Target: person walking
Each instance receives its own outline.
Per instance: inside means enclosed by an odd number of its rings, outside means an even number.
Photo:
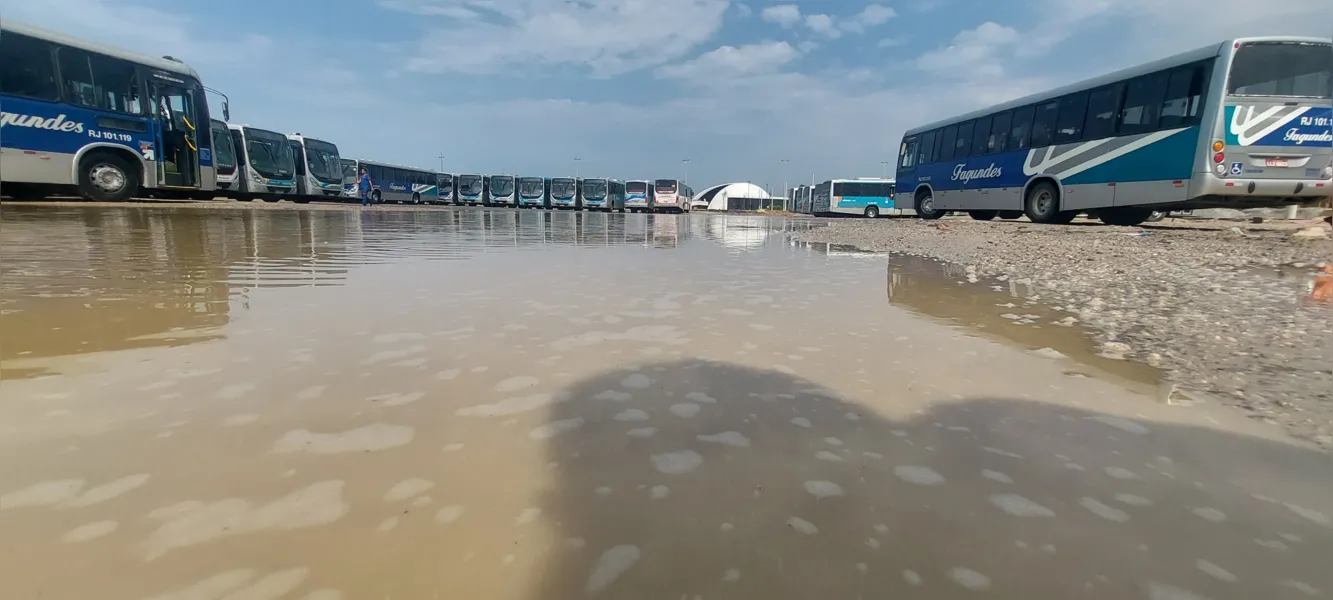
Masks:
[[[365,207],[371,205],[371,197],[372,183],[365,167],[360,169],[360,175],[358,183],[361,200],[361,206]]]

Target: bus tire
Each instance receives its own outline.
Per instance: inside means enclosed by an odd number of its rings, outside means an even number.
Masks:
[[[975,210],[967,212],[972,219],[980,221],[989,221],[994,219],[999,215],[999,211],[993,210]]]
[[[917,194],[914,208],[918,217],[924,220],[937,220],[944,216],[945,211],[935,209],[933,202],[933,194],[927,190],[923,190]]]
[[[124,159],[111,152],[95,151],[87,154],[80,162],[78,185],[78,194],[88,201],[111,202],[121,202],[131,199],[140,187],[139,175]]]
[[[1005,220],[1015,220],[1020,218],[1024,216],[1023,211],[1014,211],[998,211],[998,217]]]
[[[1031,221],[1045,224],[1058,223],[1060,216],[1060,201],[1058,189],[1050,181],[1041,181],[1030,187],[1026,195],[1024,212]]]
[[[271,195],[265,195],[262,199],[266,202],[272,203],[276,203],[283,199],[279,196]]]
[[[1117,207],[1098,211],[1098,217],[1105,225],[1120,226],[1137,226],[1148,220],[1152,216],[1153,212],[1151,209],[1127,207]]]
[[[412,198],[412,204],[417,205],[421,203],[421,198],[419,193],[413,193]]]
[[[879,211],[878,206],[873,205],[866,207],[863,215],[867,218],[874,219],[879,217]]]
[[[311,199],[308,197],[297,197],[292,199],[293,202],[299,204],[307,204],[311,202]]]
[[[371,194],[371,204],[381,204],[381,194],[379,190],[374,190]]]

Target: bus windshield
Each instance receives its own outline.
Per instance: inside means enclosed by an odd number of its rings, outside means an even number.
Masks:
[[[607,191],[607,182],[604,180],[585,180],[583,183],[583,194],[586,199],[600,199],[605,198]]]
[[[232,138],[228,129],[224,126],[220,127],[216,126],[212,127],[212,134],[214,142],[214,159],[215,163],[219,169],[225,169],[228,173],[237,166],[236,156]]]
[[[519,181],[519,193],[526,198],[534,198],[542,196],[544,192],[544,181],[539,178],[521,178]]]
[[[576,194],[575,181],[568,179],[552,179],[551,192],[553,197],[564,199],[571,198]]]
[[[662,194],[668,194],[676,192],[677,188],[677,180],[668,180],[660,179],[655,182],[656,192]]]
[[[1235,53],[1228,82],[1227,94],[1241,96],[1266,96],[1327,98],[1331,97],[1330,86],[1333,61],[1329,59],[1331,50],[1328,44],[1285,42],[1244,43]]]
[[[306,154],[309,172],[319,180],[326,183],[333,183],[338,181],[340,170],[340,160],[336,146],[319,140],[305,139]]]
[[[626,193],[629,194],[644,195],[647,191],[647,186],[646,182],[639,181],[637,182],[626,182]]]
[[[358,182],[359,176],[356,160],[342,159],[341,161],[344,184],[354,184]]]
[[[460,175],[458,181],[459,192],[463,194],[474,195],[478,195],[482,193],[483,189],[483,181],[481,176],[477,175]]]
[[[269,131],[245,128],[246,148],[250,166],[262,175],[272,178],[289,178],[293,176],[293,160],[290,145],[285,136]]]
[[[508,196],[514,193],[514,179],[511,177],[497,176],[492,176],[491,181],[491,192],[492,196]]]

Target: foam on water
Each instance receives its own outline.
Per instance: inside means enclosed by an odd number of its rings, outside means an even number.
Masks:
[[[902,465],[894,468],[894,473],[897,477],[906,482],[918,485],[924,485],[928,486],[941,485],[946,482],[945,478],[937,472],[927,467],[910,465]]]
[[[667,474],[682,474],[693,470],[702,464],[704,458],[699,454],[691,450],[683,450],[651,455],[651,462],[657,471]]]
[[[704,442],[716,443],[728,446],[740,448],[746,448],[750,447],[751,443],[750,439],[738,432],[734,431],[727,431],[716,434],[706,435],[699,435],[695,438]]]
[[[321,455],[379,451],[404,446],[411,442],[414,436],[414,430],[410,427],[378,423],[341,432],[331,433],[318,433],[303,429],[290,431],[277,440],[271,449],[272,453],[280,454],[302,452]]]
[[[845,494],[842,487],[835,483],[824,481],[806,481],[804,486],[807,491],[818,499],[841,496]]]
[[[529,438],[536,440],[545,440],[572,431],[581,427],[585,424],[585,419],[581,418],[570,418],[550,422],[534,428],[529,432]]]
[[[641,552],[637,546],[631,545],[619,545],[609,549],[600,556],[594,565],[589,575],[585,588],[588,593],[596,593],[606,589],[640,560]]]

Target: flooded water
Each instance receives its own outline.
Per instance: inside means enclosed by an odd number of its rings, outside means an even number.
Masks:
[[[371,211],[129,207],[5,206],[0,221],[0,597],[57,599],[312,600],[415,598],[956,598],[979,594],[1010,598],[1306,598],[1333,595],[1333,467],[1327,458],[1230,409],[1162,405],[1151,394],[1155,371],[1093,355],[1086,337],[1021,282],[966,283],[966,275],[939,263],[789,243],[784,233],[813,222],[734,216],[660,216],[465,210]]]

